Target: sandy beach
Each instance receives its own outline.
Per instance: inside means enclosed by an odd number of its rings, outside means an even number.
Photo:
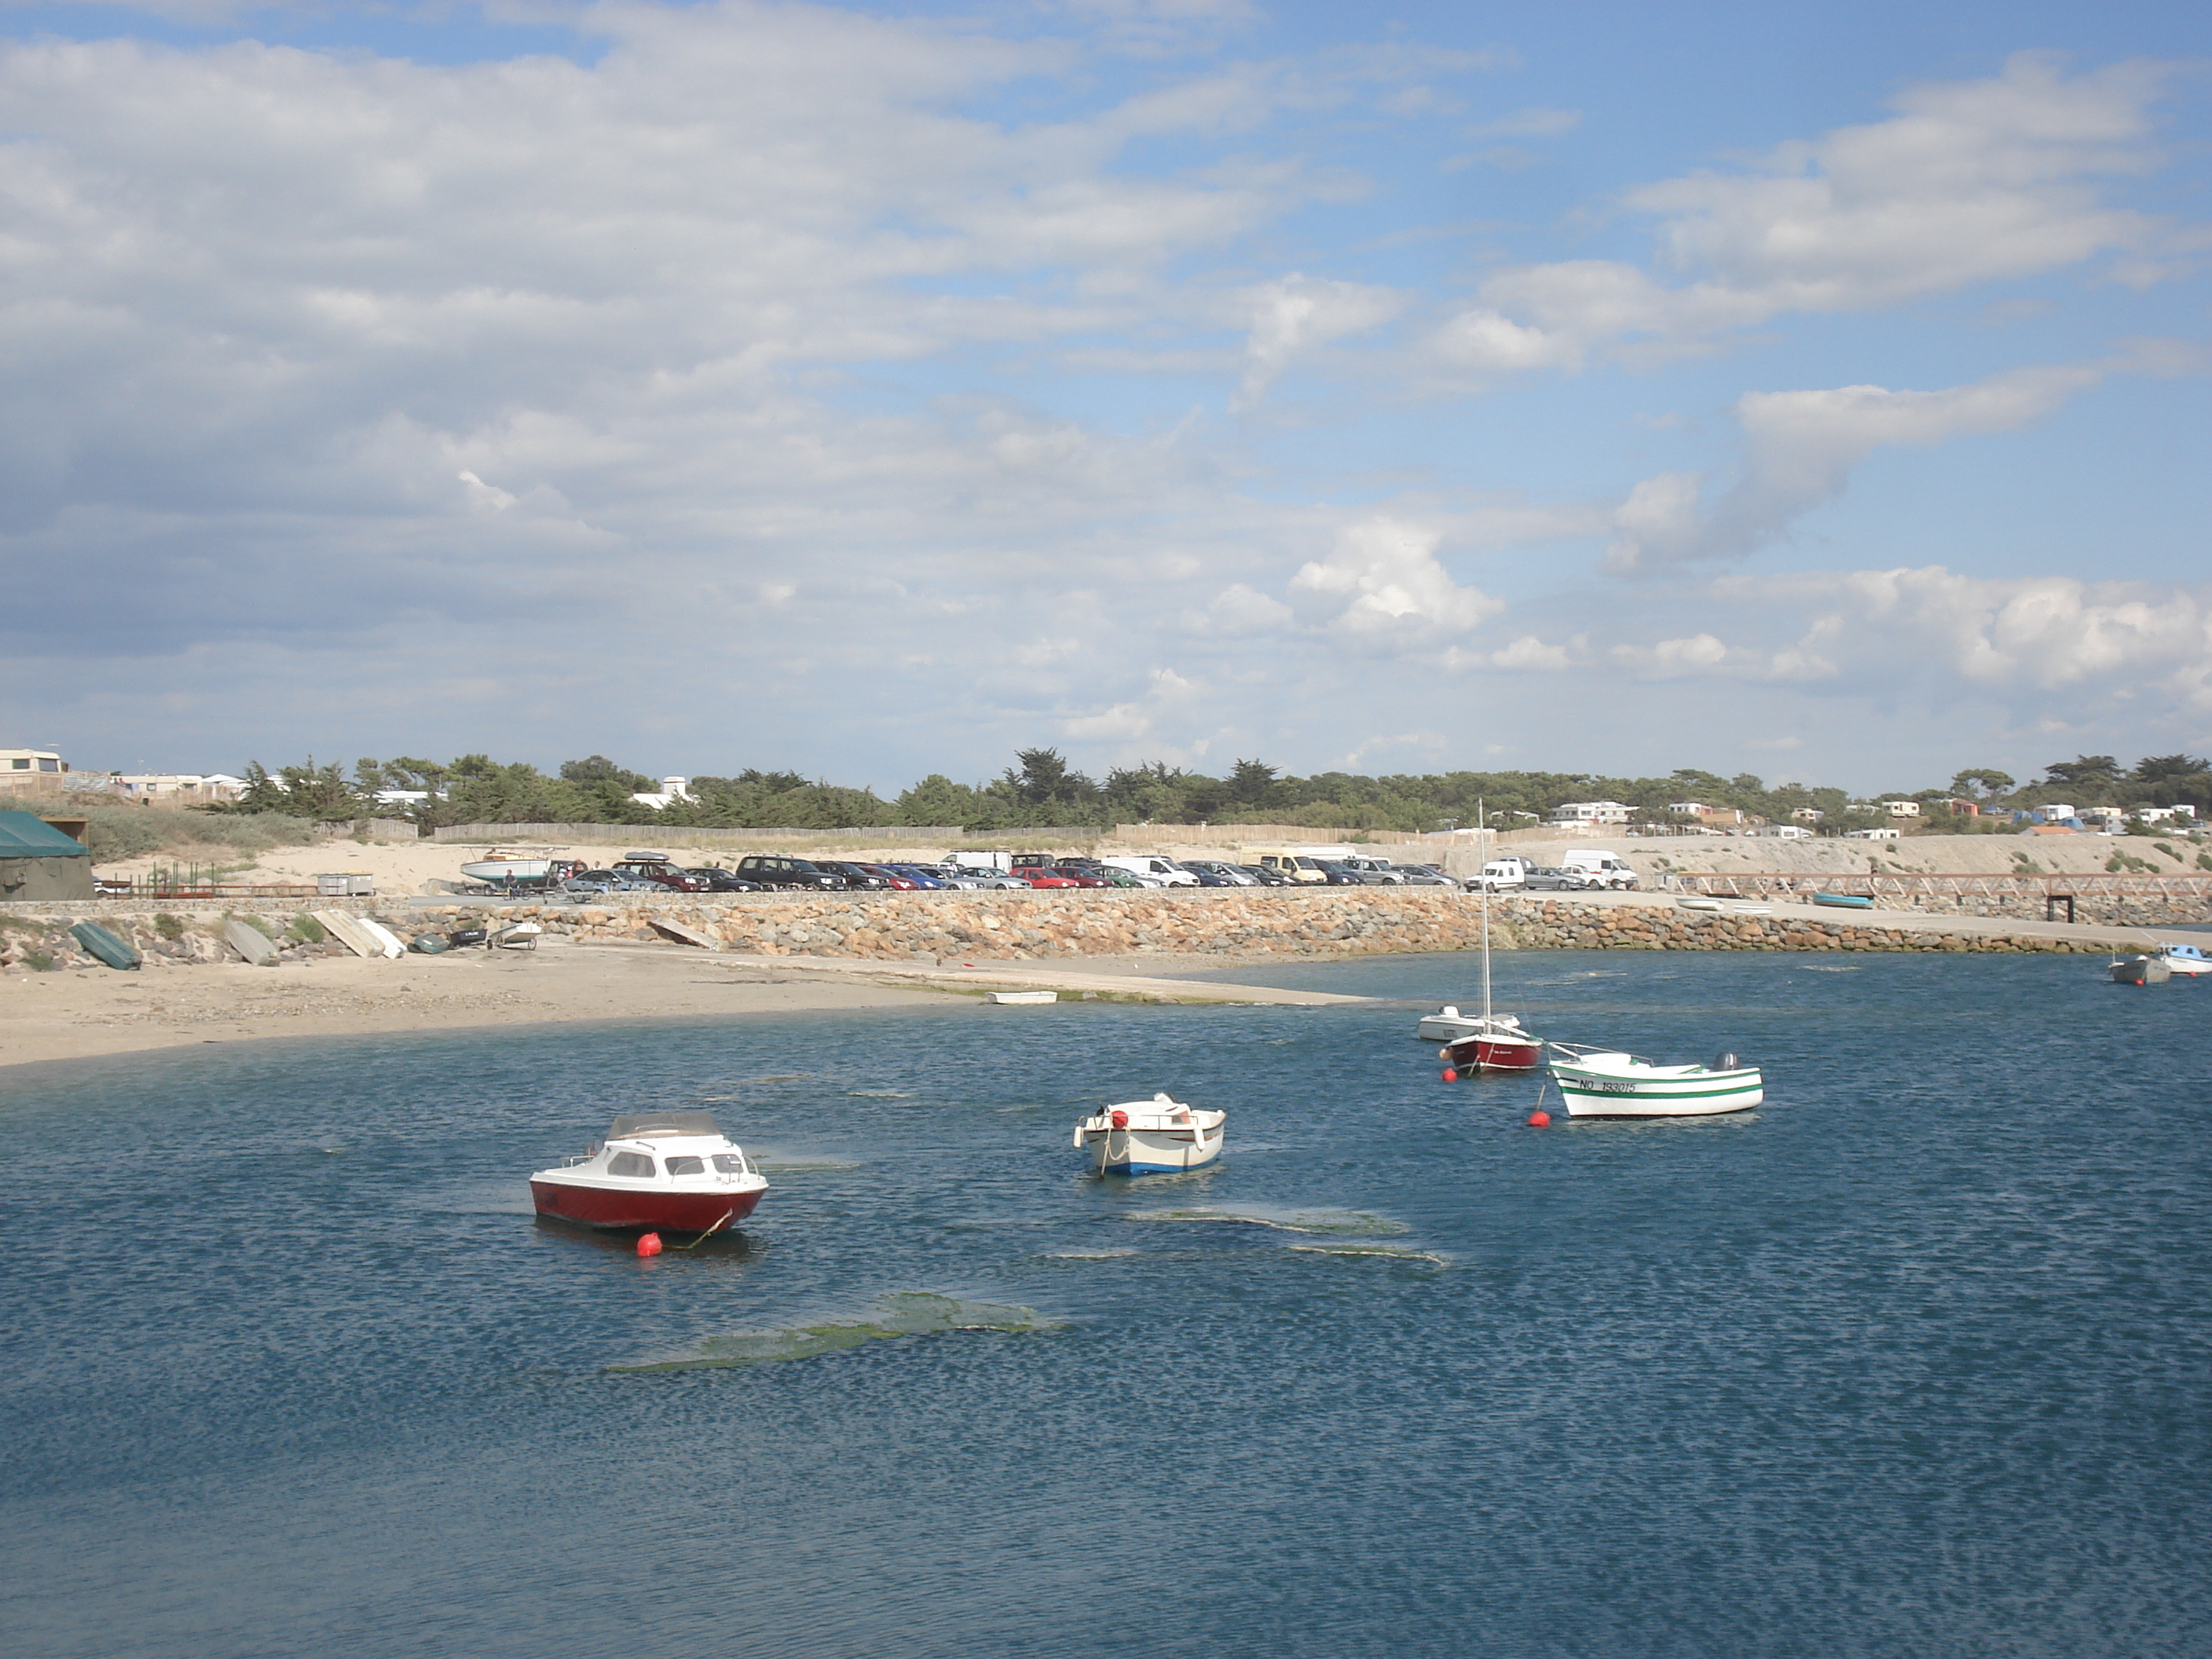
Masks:
[[[871,962],[703,952],[671,945],[579,945],[550,940],[536,951],[410,955],[396,961],[329,957],[272,969],[217,964],[156,973],[91,969],[0,976],[0,1068],[216,1042],[605,1020],[848,1011],[858,1012],[977,1003],[990,988],[1054,988],[1066,996],[1146,1002],[1251,1002],[1316,1006],[1361,999],[1176,978],[1176,974],[1233,966],[1216,957],[1093,958],[1077,964],[996,963],[911,969]]]

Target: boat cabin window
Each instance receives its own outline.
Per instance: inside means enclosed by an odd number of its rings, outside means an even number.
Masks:
[[[629,1152],[617,1152],[610,1161],[609,1174],[619,1176],[651,1178],[656,1175],[655,1161],[649,1157]]]
[[[713,1156],[713,1165],[718,1172],[727,1174],[741,1174],[745,1172],[744,1159],[741,1156],[734,1154],[718,1154]]]
[[[665,1171],[671,1176],[703,1175],[705,1169],[704,1158],[697,1155],[670,1156],[665,1161]]]

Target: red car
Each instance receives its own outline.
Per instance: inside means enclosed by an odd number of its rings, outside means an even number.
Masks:
[[[1053,866],[1048,873],[1060,879],[1061,884],[1081,888],[1105,888],[1110,884],[1091,872],[1077,866]]]
[[[920,884],[887,866],[875,864],[860,864],[857,867],[885,881],[891,890],[921,890]]]
[[[1079,887],[1083,884],[1054,869],[1031,866],[1018,866],[1008,872],[1012,876],[1034,889]]]

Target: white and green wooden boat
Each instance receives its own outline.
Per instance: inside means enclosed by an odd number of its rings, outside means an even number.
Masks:
[[[1625,1052],[1553,1042],[1549,1069],[1571,1116],[1626,1118],[1718,1115],[1755,1108],[1763,1102],[1763,1079],[1759,1067],[1741,1064],[1735,1054],[1723,1054],[1709,1066],[1661,1066]]]

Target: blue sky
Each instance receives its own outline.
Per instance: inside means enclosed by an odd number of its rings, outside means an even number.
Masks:
[[[892,792],[929,771],[980,778],[1041,742],[1094,771],[1144,758],[1215,770],[1254,755],[1297,772],[1512,767],[1648,774],[1684,765],[1885,789],[2072,756],[2212,750],[2212,561],[2206,560],[2209,23],[2174,6],[1266,6],[1225,0],[1084,0],[990,6],[0,4],[0,422],[2,743],[58,743],[78,766],[235,770],[244,761],[488,750],[547,763],[598,750],[655,774],[792,767]]]

